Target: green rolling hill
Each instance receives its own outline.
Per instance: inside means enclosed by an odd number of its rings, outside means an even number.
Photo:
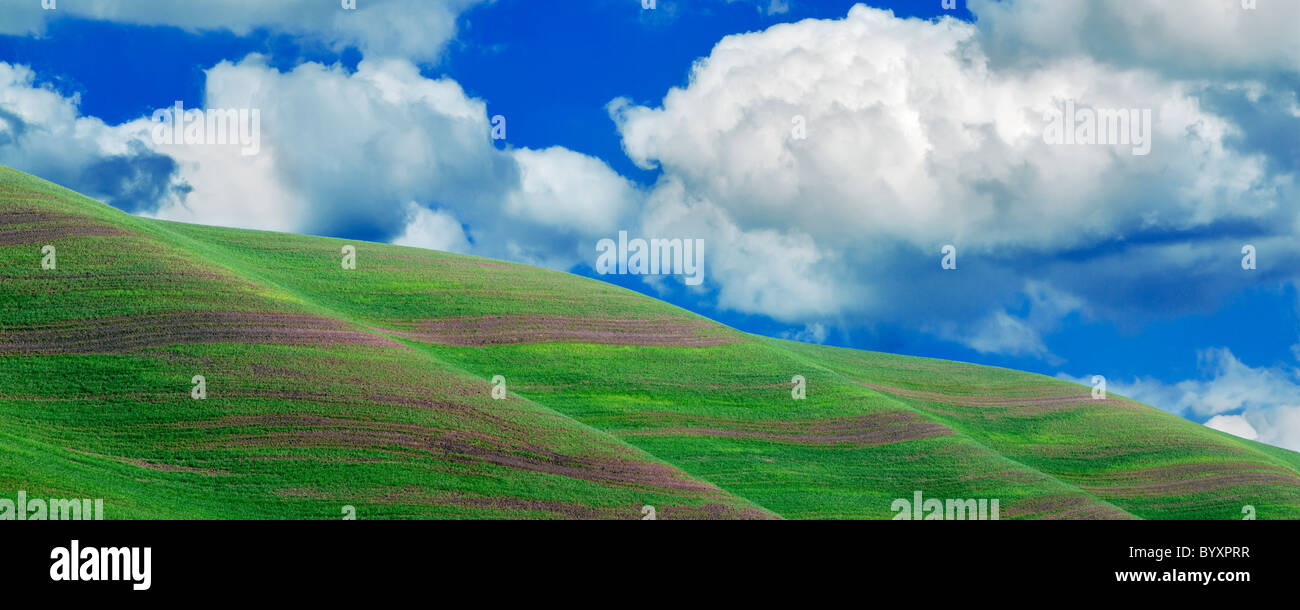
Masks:
[[[574,275],[489,259],[372,243],[165,222],[135,217],[18,171],[0,167],[0,497],[103,498],[106,518],[338,519],[354,509],[356,518],[642,518],[642,506],[654,506],[657,518],[892,518],[895,498],[997,499],[1001,518],[1239,519],[1246,504],[1262,519],[1300,518],[1300,454],[1233,437],[1119,396],[1094,401],[1086,387],[1043,376],[991,367],[797,343],[746,334],[635,292]],[[341,266],[344,245],[356,246],[356,269]],[[791,398],[795,375],[806,378],[806,400]],[[46,244],[55,247],[54,269],[42,268]],[[193,398],[194,376],[203,376],[206,398]],[[498,374],[508,392],[503,400],[491,396]]]

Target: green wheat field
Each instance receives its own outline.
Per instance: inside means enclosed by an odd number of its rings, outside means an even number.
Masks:
[[[645,505],[661,520],[710,518],[890,519],[895,498],[998,498],[1001,519],[1241,519],[1246,505],[1261,519],[1300,518],[1300,454],[1237,438],[1113,394],[1094,401],[1091,388],[1035,374],[963,363],[812,345],[746,334],[644,295],[588,278],[503,261],[374,243],[166,222],[132,216],[37,178],[0,166],[0,497],[102,498],[107,519],[342,519],[469,518],[642,519]],[[356,269],[342,266],[344,245],[356,246]],[[795,375],[806,378],[806,400],[792,397]],[[54,269],[42,268],[46,245],[55,247]],[[201,375],[206,398],[191,395]]]

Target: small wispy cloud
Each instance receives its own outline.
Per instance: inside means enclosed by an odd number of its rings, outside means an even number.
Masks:
[[[1228,348],[1213,348],[1198,351],[1198,366],[1204,378],[1167,383],[1150,377],[1136,377],[1126,381],[1122,378],[1108,379],[1108,390],[1204,424],[1210,427],[1242,437],[1300,451],[1300,368],[1283,365],[1268,367],[1252,367],[1242,362]],[[1059,372],[1056,377],[1087,385],[1088,375],[1077,377]]]

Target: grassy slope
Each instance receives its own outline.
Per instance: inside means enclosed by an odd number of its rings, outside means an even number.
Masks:
[[[1242,504],[1256,505],[1260,519],[1300,517],[1300,455],[1234,438],[1122,398],[1092,402],[1088,388],[1045,377],[990,367],[800,344],[746,335],[631,291],[576,276],[486,259],[359,242],[357,270],[339,268],[341,240],[150,221],[129,216],[19,173],[0,169],[0,215],[17,210],[55,212],[108,225],[128,235],[40,235],[52,221],[0,228],[0,324],[7,331],[60,320],[153,315],[169,310],[220,327],[213,310],[319,315],[376,340],[384,336],[405,346],[265,345],[254,334],[234,343],[212,343],[175,329],[141,349],[78,354],[14,352],[0,359],[0,493],[17,489],[73,497],[102,497],[124,517],[334,517],[343,503],[356,505],[362,516],[554,516],[636,517],[640,504],[660,506],[660,516],[891,517],[890,502],[918,490],[933,498],[998,498],[1007,517],[1238,518]],[[690,347],[643,345],[635,337],[597,345],[570,337],[523,344],[447,345],[434,334],[413,332],[424,319],[459,319],[463,332],[478,332],[488,319],[521,319],[542,332],[563,325],[634,328],[638,319],[661,325],[708,326],[691,332],[717,345]],[[212,395],[205,402],[188,399],[189,376],[206,374]],[[38,249],[44,242],[58,245],[59,270],[40,271]],[[512,396],[503,402],[489,399],[487,378],[505,375]],[[796,373],[808,379],[808,400],[791,400],[789,381]]]
[[[424,352],[399,346],[259,342],[278,328],[275,321],[253,328],[243,342],[207,343],[204,336],[219,336],[223,321],[212,312],[250,312],[324,316],[330,312],[279,286],[261,280],[203,245],[166,231],[162,224],[135,218],[10,170],[0,170],[0,354],[0,444],[0,497],[13,497],[17,490],[50,497],[103,497],[110,517],[339,518],[345,504],[356,507],[359,517],[516,517],[580,516],[639,518],[642,504],[654,504],[664,516],[763,515],[761,508],[672,469],[627,444],[527,400],[491,401],[486,382]],[[83,350],[14,348],[23,331],[69,320],[111,319],[115,316],[143,319],[58,337],[62,345],[129,327],[126,338],[151,337],[151,346],[119,351],[120,339]],[[58,269],[41,270],[39,250],[44,242],[57,245]],[[198,373],[207,377],[209,397],[201,401],[190,399],[190,378]],[[193,327],[172,325],[167,312],[179,312]]]

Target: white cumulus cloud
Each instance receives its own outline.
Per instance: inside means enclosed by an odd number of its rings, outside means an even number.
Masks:
[[[1029,298],[1021,268],[1034,262],[1045,290],[1063,290],[1062,269],[1081,259],[1056,256],[1111,243],[1127,249],[1130,238],[1150,233],[1197,233],[1222,222],[1284,228],[1300,226],[1295,208],[1284,203],[1298,194],[1294,174],[1270,173],[1266,158],[1238,152],[1226,142],[1239,131],[1231,119],[1205,109],[1197,96],[1201,85],[1143,68],[1111,65],[1084,52],[1055,54],[1035,66],[992,65],[980,23],[899,19],[890,12],[858,5],[840,20],[808,20],[726,37],[693,66],[687,86],[670,89],[657,104],[641,105],[620,97],[607,106],[630,158],[640,166],[664,171],[646,215],[691,213],[715,221],[694,223],[716,234],[710,255],[720,306],[806,324],[837,315],[876,321],[917,320],[919,311],[933,314],[922,324],[980,351],[1050,357],[1040,338],[1045,326],[1005,312],[1013,303]],[[1151,110],[1150,154],[1134,155],[1132,145],[1053,145],[1044,141],[1045,115],[1069,101],[1093,109]],[[1155,256],[1129,259],[1109,281],[1132,281],[1149,273],[1180,274],[1199,262],[1157,243]],[[961,253],[960,271],[935,277],[942,244],[955,244]],[[1070,287],[1080,309],[1108,293],[1107,286]],[[1281,260],[1293,260],[1297,249],[1283,245]]]

